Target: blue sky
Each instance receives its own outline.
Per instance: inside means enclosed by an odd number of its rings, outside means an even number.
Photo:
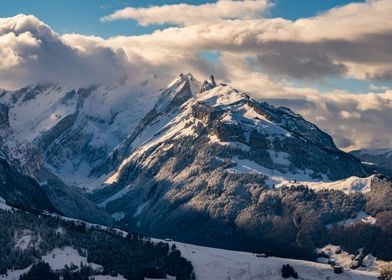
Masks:
[[[57,33],[75,33],[108,37],[118,35],[131,35],[149,33],[160,27],[157,26],[140,27],[136,22],[131,20],[125,21],[118,21],[101,23],[100,18],[126,6],[141,7],[145,7],[151,5],[158,5],[179,3],[200,4],[216,1],[194,0],[181,1],[177,0],[144,0],[140,1],[130,0],[113,0],[109,1],[99,0],[28,0],[2,0],[0,3],[0,17],[6,17],[13,16],[20,13],[33,14],[51,26]],[[353,2],[362,2],[364,1],[342,0],[275,0],[275,5],[269,16],[274,17],[281,17],[294,20],[303,17],[307,17],[314,16],[333,7],[339,6]]]

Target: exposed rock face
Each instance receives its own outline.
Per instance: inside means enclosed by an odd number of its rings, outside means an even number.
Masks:
[[[192,116],[200,120],[205,124],[209,124],[223,116],[224,111],[219,109],[220,108],[213,108],[201,102],[197,102],[196,104],[192,106]]]
[[[210,90],[216,87],[217,86],[215,80],[214,76],[212,74],[211,77],[210,81],[207,81],[207,80],[203,82],[201,87],[200,92],[202,92]]]
[[[209,90],[200,91],[200,84],[189,77],[182,77],[164,92],[160,102],[147,114],[133,134],[116,149],[109,160],[117,167],[114,172],[108,173],[106,183],[108,187],[94,194],[94,199],[112,214],[125,213],[121,221],[131,228],[153,236],[165,237],[170,236],[188,241],[222,246],[230,240],[237,242],[242,239],[246,242],[255,237],[260,219],[269,211],[274,215],[284,215],[283,203],[274,186],[281,183],[278,178],[293,178],[299,181],[335,180],[355,175],[365,175],[363,168],[356,158],[337,149],[331,138],[314,125],[285,108],[278,108],[253,100],[247,95],[222,84]],[[244,231],[251,235],[250,239],[244,238]],[[182,100],[174,105],[173,100]],[[290,220],[285,222],[294,227]]]
[[[262,115],[270,121],[278,124],[285,129],[296,135],[302,137],[313,144],[318,146],[323,149],[332,151],[333,152],[339,152],[332,139],[329,135],[323,132],[317,127],[304,119],[299,115],[294,113],[290,109],[282,107],[277,108],[265,102],[261,102],[259,103],[250,101],[246,104],[254,109],[258,113]]]

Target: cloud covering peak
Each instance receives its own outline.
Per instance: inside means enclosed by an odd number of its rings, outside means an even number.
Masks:
[[[100,46],[97,44],[89,46],[88,50],[81,48],[76,45],[69,45],[56,33],[47,25],[32,15],[21,15],[13,17],[0,19],[0,56],[2,59],[0,62],[0,79],[1,87],[6,88],[13,88],[44,81],[54,81],[77,86],[85,86],[106,81],[116,81],[129,74],[129,66],[126,62],[126,54],[121,50],[114,50],[110,48]]]

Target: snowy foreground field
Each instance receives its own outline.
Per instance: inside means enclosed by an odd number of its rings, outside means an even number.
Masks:
[[[279,280],[283,279],[281,275],[281,269],[283,264],[290,264],[298,273],[300,279],[308,280],[347,279],[360,280],[377,279],[378,273],[374,272],[346,270],[341,274],[335,274],[330,265],[312,262],[271,257],[264,258],[255,256],[251,253],[232,251],[186,244],[175,242],[170,242],[171,244],[175,243],[177,247],[181,252],[184,257],[191,261],[194,267],[196,278],[202,280],[254,280],[258,279]]]
[[[299,279],[310,280],[347,279],[360,280],[377,279],[377,272],[346,270],[341,274],[335,274],[330,266],[326,264],[304,261],[271,257],[264,258],[256,256],[250,253],[225,250],[199,246],[175,242],[167,242],[171,244],[176,244],[177,248],[181,251],[183,256],[192,262],[197,280],[255,280],[260,279],[279,280],[283,279],[281,275],[281,269],[283,264],[290,264],[298,273]],[[87,259],[79,255],[78,251],[70,247],[66,247],[61,249],[57,248],[42,258],[49,264],[53,270],[63,269],[66,265],[70,266],[74,265],[79,267],[81,263],[88,264]],[[4,279],[13,280],[18,280],[20,275],[27,272],[31,267],[21,270],[9,271],[8,276]],[[101,276],[95,276],[95,280],[126,280],[120,274],[116,277],[99,275]],[[95,269],[99,269],[100,265],[89,263]],[[175,277],[169,277],[168,279],[175,279]]]

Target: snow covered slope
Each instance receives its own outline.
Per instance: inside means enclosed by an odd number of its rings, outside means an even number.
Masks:
[[[360,192],[365,193],[369,192],[372,185],[372,181],[375,176],[373,175],[368,177],[362,178],[354,176],[341,180],[330,182],[302,182],[311,188],[317,190],[326,189],[335,190],[339,190],[344,192],[348,194],[351,193]]]
[[[6,210],[8,211],[14,209],[6,203],[5,198],[4,200],[1,196],[0,199],[0,209],[2,210]]]
[[[7,207],[7,204],[26,210],[38,212],[46,211],[53,212],[59,212],[71,217],[83,219],[94,222],[106,224],[112,224],[112,219],[106,212],[99,208],[92,202],[82,195],[78,190],[66,185],[54,175],[48,171],[43,167],[38,167],[33,173],[33,177],[27,176],[20,172],[18,168],[10,164],[7,160],[0,158],[0,208]],[[3,198],[6,204],[2,203]]]
[[[60,270],[65,268],[65,266],[71,267],[72,265],[80,267],[81,263],[91,266],[94,270],[97,269],[103,269],[103,267],[94,263],[88,262],[86,257],[81,256],[78,251],[72,247],[68,246],[63,248],[56,248],[47,254],[42,256],[42,260],[50,265],[53,270]]]
[[[154,84],[156,79],[152,76],[151,79],[138,85],[95,86],[79,89],[66,88],[54,83],[42,84],[26,87],[16,91],[4,91],[0,96],[0,104],[2,104],[0,123],[6,124],[13,137],[8,141],[3,141],[8,145],[12,146],[12,139],[20,139],[20,141],[38,148],[42,151],[47,167],[68,184],[79,185],[86,180],[91,170],[108,156],[109,152],[123,140],[127,135],[133,131],[139,121],[151,108],[159,93],[158,86]]]
[[[177,247],[185,258],[191,261],[194,267],[196,279],[209,280],[224,280],[228,279],[235,280],[245,280],[258,279],[279,280],[283,279],[281,275],[282,266],[289,263],[298,273],[299,279],[310,280],[346,279],[359,280],[366,280],[377,279],[378,273],[355,270],[345,270],[343,274],[335,274],[330,265],[312,262],[272,257],[262,258],[250,253],[211,248],[175,242]]]
[[[167,243],[171,246],[175,245],[180,251],[182,256],[192,263],[197,280],[216,280],[225,279],[238,280],[265,279],[278,280],[283,279],[281,276],[281,269],[283,265],[289,264],[298,272],[300,279],[308,280],[337,279],[368,280],[377,279],[379,271],[377,266],[367,272],[365,268],[353,269],[345,268],[343,274],[335,274],[332,267],[326,264],[307,261],[273,257],[266,257],[248,252],[234,251],[201,246],[173,241],[167,241],[159,239],[150,239],[154,242],[160,242]],[[87,264],[87,259],[79,254],[78,251],[71,247],[66,247],[62,248],[56,248],[51,252],[42,257],[44,261],[49,263],[52,269],[61,269],[66,265],[70,266],[72,264],[78,266],[82,263]],[[126,238],[127,232],[114,228],[107,227],[58,216],[59,218],[85,224],[89,229],[91,227],[116,234],[121,237]],[[329,245],[322,249],[324,251],[330,248],[338,248],[338,246],[333,246]],[[96,269],[100,269],[99,265],[92,263],[88,263]],[[341,256],[333,255],[342,258],[349,255],[343,251]],[[175,277],[170,277],[167,279],[175,279]],[[124,279],[120,275],[118,279]]]

